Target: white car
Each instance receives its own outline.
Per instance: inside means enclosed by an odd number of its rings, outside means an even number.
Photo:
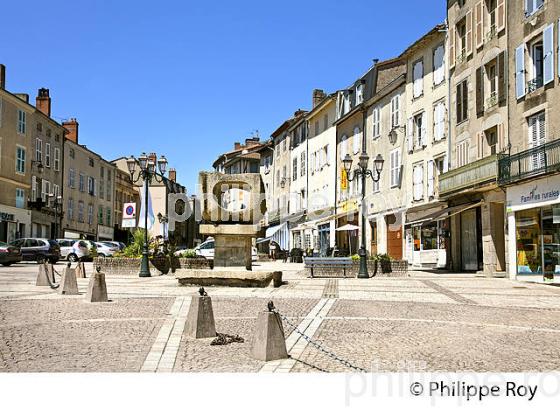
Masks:
[[[103,257],[110,257],[114,256],[115,253],[119,251],[119,247],[115,245],[102,242],[96,242],[98,256]]]
[[[208,240],[204,242],[195,248],[195,251],[197,255],[209,260],[213,260],[215,252],[215,242],[212,238],[212,240]],[[254,262],[258,260],[257,249],[256,247],[252,247],[252,261]]]

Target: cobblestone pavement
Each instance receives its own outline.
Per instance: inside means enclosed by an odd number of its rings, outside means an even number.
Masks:
[[[107,276],[110,304],[88,304],[82,300],[89,279],[78,279],[80,296],[61,296],[49,288],[34,286],[38,267],[34,264],[18,264],[9,268],[0,268],[0,372],[45,371],[160,371],[256,372],[261,371],[297,372],[320,371],[349,371],[349,369],[313,347],[284,322],[288,348],[292,358],[267,364],[252,359],[249,354],[257,314],[271,298],[279,310],[305,333],[337,355],[360,367],[380,371],[402,371],[408,369],[439,371],[535,371],[560,370],[560,288],[537,284],[463,275],[412,272],[406,278],[342,279],[308,279],[302,271],[302,264],[262,263],[256,270],[283,270],[286,284],[280,288],[244,289],[214,287],[206,289],[212,297],[217,331],[243,337],[246,342],[220,346],[210,346],[210,339],[194,340],[181,336],[191,295],[196,295],[197,287],[179,286],[173,276],[142,278],[134,276]],[[86,264],[87,272],[92,273],[92,264]]]

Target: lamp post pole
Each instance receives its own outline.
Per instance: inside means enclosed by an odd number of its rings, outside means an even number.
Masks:
[[[358,252],[360,259],[358,278],[365,279],[369,278],[367,263],[367,254],[365,246],[366,240],[366,217],[367,207],[365,203],[366,189],[366,182],[368,175],[375,182],[379,181],[384,161],[380,154],[378,154],[374,161],[375,167],[374,171],[368,169],[369,157],[365,151],[360,154],[358,166],[353,172],[352,177],[350,173],[352,165],[352,158],[347,154],[343,161],[344,168],[348,176],[348,180],[351,182],[357,178],[361,178],[362,187],[362,193],[361,210],[362,214],[361,221],[361,246]]]
[[[139,277],[150,277],[149,260],[148,229],[149,185],[153,179],[159,182],[162,182],[166,171],[167,163],[165,156],[161,156],[157,162],[160,174],[159,177],[156,168],[156,160],[154,157],[148,158],[144,152],[137,160],[133,155],[127,160],[127,164],[131,177],[132,182],[135,183],[141,180],[144,180],[144,225],[144,241],[142,249],[142,257],[139,275]],[[134,175],[137,163],[140,167],[140,169],[137,176]]]

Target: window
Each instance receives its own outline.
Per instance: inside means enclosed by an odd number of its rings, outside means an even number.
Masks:
[[[23,174],[25,174],[25,168],[26,152],[24,147],[18,146],[16,148],[16,173]]]
[[[42,148],[43,147],[42,140],[38,138],[36,138],[36,143],[35,148],[36,146],[36,152],[35,161],[42,163]]]
[[[532,148],[538,147],[546,142],[546,121],[545,112],[541,112],[528,118],[528,126],[529,136],[528,134],[529,142],[529,147]],[[532,169],[538,169],[544,167],[545,163],[545,156],[544,152],[538,152],[532,155]]]
[[[78,204],[78,222],[84,222],[84,205],[83,201],[79,201]]]
[[[363,91],[364,85],[361,83],[357,85],[356,90],[356,105],[361,104],[363,101]]]
[[[456,159],[457,167],[461,167],[467,165],[469,162],[469,141],[467,140],[458,144],[456,150]]]
[[[429,160],[427,163],[427,195],[429,199],[433,198],[434,197],[435,189],[435,164],[434,160]]]
[[[85,175],[82,173],[80,173],[79,178],[79,191],[81,192],[85,192]]]
[[[544,49],[542,41],[539,41],[532,45],[531,50],[530,56],[532,61],[532,84],[529,85],[529,92],[534,90],[543,86],[544,64]]]
[[[375,107],[372,112],[373,126],[372,132],[373,138],[378,138],[380,135],[380,111],[379,107]]]
[[[90,225],[93,223],[93,206],[92,204],[88,204],[88,213],[87,220]]]
[[[525,0],[525,16],[529,16],[533,14],[541,8],[544,4],[544,0]]]
[[[301,176],[305,176],[306,172],[306,153],[305,151],[301,153],[301,162],[300,160],[301,166]]]
[[[15,203],[17,208],[25,208],[25,190],[20,188],[16,188],[16,201]]]
[[[75,170],[74,168],[70,168],[69,171],[69,180],[68,178],[69,183],[69,187],[71,188],[75,188]]]
[[[441,84],[445,79],[445,52],[444,45],[440,45],[434,50],[433,55],[433,80],[434,86]]]
[[[392,128],[397,128],[400,124],[400,95],[395,95],[391,100],[391,124]]]
[[[396,187],[400,185],[401,165],[401,158],[400,147],[391,151],[390,156],[390,176],[391,188]]]
[[[457,31],[457,35],[458,45],[457,43],[458,51],[458,55],[457,57],[459,61],[463,61],[466,56],[467,42],[467,35],[466,18],[463,18],[457,25],[456,29]]]
[[[328,114],[325,114],[323,118],[323,129],[326,130],[328,129],[329,125]]]
[[[435,165],[435,167],[437,175],[440,175],[448,171],[447,156],[445,155],[434,159]]]
[[[282,142],[282,147],[284,152],[286,151],[287,147],[287,137],[284,137],[283,141]]]
[[[103,206],[99,206],[98,211],[98,224],[102,225],[103,223],[104,211]]]
[[[434,119],[434,139],[436,142],[441,140],[445,138],[445,104],[442,100],[434,106],[434,113],[433,111]]]
[[[515,51],[515,73],[516,96],[519,99],[543,86],[553,82],[555,70],[554,63],[555,56],[554,35],[554,24],[550,24],[544,28],[542,35],[537,36],[532,42],[519,45]],[[528,67],[526,67],[526,49],[528,53]],[[527,75],[529,79],[526,84]]]
[[[58,148],[54,148],[54,169],[55,171],[59,171],[60,169],[60,149]]]
[[[413,200],[416,201],[421,200],[423,197],[423,163],[420,163],[413,166]]]
[[[329,144],[328,144],[324,146],[322,150],[322,157],[323,161],[322,162],[321,167],[328,165],[330,165],[329,150]]]
[[[88,162],[90,167],[94,167],[94,159],[91,157],[89,157]]]
[[[276,186],[279,187],[280,185],[280,170],[277,170],[276,175]]]
[[[17,133],[21,134],[25,134],[26,132],[26,112],[21,110],[18,110]]]
[[[67,210],[68,218],[69,220],[73,220],[74,218],[74,203],[72,198],[68,199]]]
[[[104,167],[100,167],[100,178],[104,178],[105,174],[105,169]]]
[[[425,111],[421,113],[416,115],[414,118],[415,146],[419,147],[423,147],[427,146],[426,125],[426,118]]]
[[[296,181],[297,179],[298,174],[297,173],[297,158],[294,158],[293,161],[293,176],[292,174],[293,181]]]
[[[74,149],[70,148],[69,153],[69,157],[73,159],[75,158],[75,153]]]
[[[51,147],[50,143],[46,143],[45,148],[45,165],[46,167],[50,167],[51,163],[50,158],[51,160]]]
[[[104,182],[103,180],[99,180],[99,195],[98,195],[100,199],[104,199],[104,195],[105,189]]]
[[[354,129],[353,140],[353,153],[356,154],[360,152],[361,142],[361,132],[359,127],[355,127]]]
[[[106,210],[106,226],[111,226],[111,219],[112,215],[111,210],[112,209],[108,208]]]
[[[348,154],[348,150],[347,141],[348,137],[345,135],[341,136],[340,149],[341,160],[344,160],[345,156]]]
[[[417,98],[423,95],[423,90],[423,61],[419,60],[413,64],[413,98]]]
[[[48,195],[51,193],[50,188],[50,181],[43,179],[41,182],[41,197],[42,201],[46,203],[47,201]]]
[[[457,123],[460,123],[468,119],[468,84],[466,79],[457,85],[456,94]]]

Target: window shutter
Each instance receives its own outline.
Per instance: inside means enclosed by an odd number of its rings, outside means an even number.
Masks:
[[[444,173],[448,172],[449,168],[449,163],[447,154],[445,154],[444,158],[443,169],[443,173]]]
[[[498,102],[500,106],[505,106],[507,102],[507,78],[506,74],[507,70],[507,66],[506,51],[499,54],[497,62],[498,80]]]
[[[414,121],[412,117],[408,119],[407,130],[408,151],[411,152],[414,150]]]
[[[503,123],[499,124],[498,124],[497,128],[498,132],[498,152],[502,152],[505,150],[507,143],[506,145],[505,136],[505,128]]]
[[[481,47],[484,43],[484,17],[483,19],[484,12],[483,2],[482,0],[475,4],[475,16],[474,14],[475,21],[475,41],[477,49]]]
[[[360,130],[359,128],[355,128],[354,130],[353,141],[353,150],[354,154],[357,154],[360,150],[361,141],[360,140]]]
[[[434,162],[433,160],[429,160],[427,164],[427,192],[428,198],[430,198],[434,197]]]
[[[346,146],[346,141],[347,137],[345,135],[341,137],[340,150],[341,160],[345,160],[344,159],[347,153]]]
[[[473,51],[473,15],[472,10],[469,10],[466,15],[466,55],[468,56],[472,55]]]
[[[449,61],[450,69],[454,68],[455,64],[456,54],[456,43],[455,45],[456,38],[455,33],[455,29],[454,27],[450,27],[448,31],[448,35],[449,37],[448,39],[449,43],[448,47],[449,53]]]
[[[479,116],[484,113],[484,76],[483,67],[479,67],[476,71],[476,111]]]
[[[32,201],[36,201],[37,197],[37,180],[35,175],[33,175],[32,178],[32,194],[31,199]]]
[[[483,142],[484,134],[483,132],[479,132],[476,137],[477,151],[477,159],[482,159],[484,155],[484,146]]]
[[[437,47],[434,53],[434,84],[437,85],[441,83],[444,79],[444,69],[445,71],[444,63],[444,59],[445,55],[444,46],[442,45]]]
[[[525,82],[525,60],[524,62],[525,54],[525,43],[516,48],[515,64],[516,70],[515,76],[516,82],[516,95],[517,99],[524,97],[526,93]]]
[[[544,67],[544,73],[543,77],[545,86],[554,80],[554,24],[551,24],[544,29],[543,36]]]
[[[498,33],[505,29],[506,25],[506,1],[504,0],[497,0],[496,13],[497,13],[496,24],[497,24],[496,28],[496,32]]]
[[[427,116],[425,110],[422,114],[422,122],[421,135],[421,139],[422,147],[426,147],[427,145],[427,129],[426,125],[427,121]]]

